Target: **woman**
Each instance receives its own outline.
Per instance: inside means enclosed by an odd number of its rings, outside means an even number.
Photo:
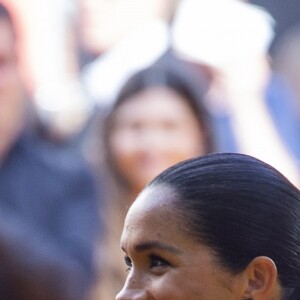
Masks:
[[[196,156],[210,153],[213,149],[213,143],[210,119],[203,102],[203,98],[206,91],[205,81],[188,65],[175,58],[171,54],[165,56],[154,65],[135,74],[123,87],[108,119],[105,130],[105,140],[107,157],[110,167],[113,171],[116,179],[129,193],[129,204],[148,182],[163,170],[177,162]]]
[[[222,153],[191,159],[171,167],[155,178],[141,193],[130,208],[126,218],[120,245],[125,253],[125,261],[128,267],[128,275],[125,285],[116,298],[118,300],[138,299],[175,300],[185,299],[194,300],[208,299],[221,300],[242,299],[265,300],[300,300],[300,192],[280,173],[269,165],[252,157],[240,154],[226,154]]]
[[[112,179],[108,187],[108,206],[104,217],[107,221],[106,237],[100,246],[106,254],[100,253],[105,261],[100,263],[100,283],[98,287],[99,293],[112,291],[108,294],[102,295],[101,299],[113,299],[122,285],[126,275],[122,265],[123,256],[119,248],[119,241],[126,211],[134,199],[147,183],[162,171],[177,162],[193,157],[210,153],[214,149],[209,117],[202,100],[206,89],[200,75],[193,69],[171,56],[167,55],[158,62],[136,74],[125,84],[108,117],[104,131],[105,135],[104,142],[106,150],[105,160],[108,166],[108,174],[112,173]]]

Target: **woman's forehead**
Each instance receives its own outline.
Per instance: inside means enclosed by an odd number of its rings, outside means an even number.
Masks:
[[[169,218],[176,215],[176,211],[174,206],[173,201],[175,194],[174,189],[167,186],[161,185],[154,186],[148,187],[139,195],[130,208],[128,212],[125,220],[124,229],[141,228],[149,224],[153,225],[155,221],[160,227],[163,220],[164,221],[166,216],[169,216]]]
[[[123,248],[127,249],[131,247],[128,245],[135,245],[149,241],[154,242],[164,241],[172,244],[186,239],[190,240],[184,229],[185,227],[182,219],[180,218],[176,208],[173,204],[173,200],[175,196],[175,190],[167,186],[159,185],[150,187],[143,191],[135,201],[129,210],[126,218],[122,235],[121,242]],[[179,245],[182,242],[178,242]]]
[[[168,210],[173,209],[173,202],[176,197],[176,192],[174,188],[170,186],[162,184],[157,185],[153,185],[146,188],[142,191],[133,203],[129,211],[146,211],[158,208],[159,210],[168,209]]]

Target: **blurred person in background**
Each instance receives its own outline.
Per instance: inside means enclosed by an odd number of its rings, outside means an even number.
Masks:
[[[170,55],[166,55],[153,65],[133,75],[122,88],[112,109],[107,117],[103,128],[105,155],[103,160],[107,165],[107,177],[111,180],[106,184],[107,194],[107,208],[104,212],[106,234],[99,247],[99,282],[95,289],[93,299],[113,299],[127,274],[122,266],[122,254],[118,247],[122,227],[126,210],[143,187],[160,172],[175,163],[191,157],[206,154],[215,151],[210,117],[203,103],[203,97],[207,88],[206,82],[187,65]]]
[[[12,18],[7,8],[0,3],[0,206],[1,210],[0,227],[0,291],[1,299],[36,300],[83,300],[94,278],[94,246],[99,233],[98,192],[95,186],[93,177],[82,158],[66,144],[56,143],[47,136],[47,131],[38,123],[32,103],[27,97],[19,74],[16,34]]]
[[[89,118],[93,108],[93,104],[86,96],[80,82],[78,63],[75,41],[76,39],[74,29],[76,10],[76,1],[70,0],[55,0],[51,1],[43,0],[29,0],[25,1],[13,0],[2,0],[3,3],[7,5],[15,18],[15,27],[18,33],[18,46],[21,50],[18,54],[18,65],[26,91],[36,105],[36,110],[39,118],[47,127],[50,132],[58,138],[72,138],[84,128],[86,122]]]
[[[176,54],[182,59],[194,63],[207,72],[211,79],[211,86],[206,98],[206,102],[217,124],[224,125],[220,120],[227,120],[231,128],[233,138],[231,145],[225,144],[219,149],[223,151],[239,152],[249,154],[266,161],[276,167],[282,172],[295,184],[299,186],[300,180],[299,166],[296,158],[278,129],[270,105],[273,106],[276,99],[270,98],[269,87],[272,77],[272,71],[269,59],[268,50],[274,36],[273,27],[273,20],[269,13],[262,8],[237,0],[220,1],[216,0],[207,1],[203,0],[187,0],[180,3],[172,25],[172,45]],[[282,101],[289,101],[288,95],[278,82],[274,87],[282,93],[274,93]],[[225,142],[229,140],[225,138]]]

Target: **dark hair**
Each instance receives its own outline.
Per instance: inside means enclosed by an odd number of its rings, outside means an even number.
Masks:
[[[293,185],[279,172],[268,164],[247,155],[227,153],[218,153],[188,160],[175,165],[157,176],[148,186],[153,186],[162,184],[174,188],[176,196],[174,203],[176,209],[183,218],[187,230],[201,242],[208,246],[214,251],[219,262],[225,267],[235,273],[243,270],[256,256],[269,256],[275,263],[278,270],[278,275],[287,299],[300,299],[300,191]]]

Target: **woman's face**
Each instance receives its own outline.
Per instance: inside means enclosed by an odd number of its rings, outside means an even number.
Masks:
[[[128,275],[124,286],[117,296],[116,300],[144,300],[148,299],[157,300],[237,300],[243,299],[243,280],[242,274],[232,275],[218,265],[211,249],[199,243],[185,231],[180,217],[176,217],[176,213],[172,205],[172,198],[174,193],[169,187],[158,187],[146,189],[131,206],[126,218],[121,241],[121,245],[125,253],[125,260],[128,270]]]
[[[204,137],[196,117],[187,103],[187,100],[172,90],[159,87],[149,89],[145,90],[129,98],[118,108],[113,117],[113,122],[112,131],[109,140],[109,148],[116,170],[126,181],[131,190],[138,192],[152,179],[159,173],[168,167],[178,162],[195,156],[204,154]]]

